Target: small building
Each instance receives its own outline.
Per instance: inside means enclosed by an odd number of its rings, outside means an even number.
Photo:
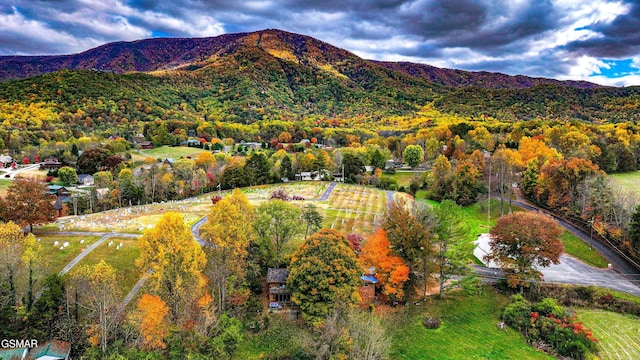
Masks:
[[[0,168],[5,168],[10,166],[13,162],[14,161],[12,157],[8,155],[0,155]]]
[[[143,149],[153,149],[154,147],[152,142],[150,141],[143,141],[139,143],[140,148]]]
[[[46,159],[40,165],[40,170],[53,170],[61,168],[64,164],[61,162],[56,158],[51,157]]]
[[[70,195],[70,193],[64,186],[56,185],[49,185],[48,187],[50,195],[52,195],[58,197],[65,197]]]
[[[174,164],[175,160],[176,159],[170,158],[166,158],[163,162],[164,165],[172,166]]]
[[[89,174],[79,174],[78,176],[77,174],[78,182],[78,183],[82,185],[89,186],[93,185],[95,180],[93,176]]]
[[[321,180],[320,172],[316,171],[314,172],[302,172],[295,174],[295,180],[306,181],[316,181]]]
[[[0,358],[8,360],[66,360],[70,359],[71,345],[69,342],[54,340],[55,341],[50,341],[40,344],[33,344],[35,347],[28,347],[8,349],[0,349]]]
[[[376,290],[376,285],[378,281],[374,274],[364,274],[359,278],[362,282],[361,286],[359,287],[358,291],[360,295],[362,304],[372,304],[375,302]]]
[[[280,309],[290,304],[291,300],[291,293],[286,287],[286,283],[289,273],[288,269],[282,268],[269,268],[267,275],[267,283],[269,290],[269,298],[270,308],[275,309]]]

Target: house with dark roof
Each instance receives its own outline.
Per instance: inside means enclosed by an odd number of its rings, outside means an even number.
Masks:
[[[40,165],[40,170],[47,170],[58,169],[62,167],[63,163],[61,162],[56,158],[51,157],[46,159]]]
[[[154,147],[152,142],[150,141],[143,141],[139,143],[140,148],[143,149],[153,149]]]
[[[279,309],[290,304],[291,300],[291,292],[286,287],[286,283],[289,273],[288,269],[282,268],[269,268],[267,275],[267,282],[269,290],[269,298],[270,308],[275,309]]]

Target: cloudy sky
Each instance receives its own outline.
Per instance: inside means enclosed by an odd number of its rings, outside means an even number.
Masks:
[[[443,67],[477,71],[481,70],[562,79],[578,79],[616,86],[640,85],[640,0],[410,0],[283,0],[279,1],[209,0],[3,0],[0,4],[0,55],[70,54],[79,52],[113,41],[127,41],[153,37],[203,37],[273,28],[309,35],[350,51],[367,59],[417,62]]]

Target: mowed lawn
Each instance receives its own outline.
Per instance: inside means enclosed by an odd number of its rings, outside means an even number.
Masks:
[[[194,158],[199,154],[203,152],[208,152],[208,150],[198,148],[188,147],[172,147],[164,146],[146,150],[141,150],[140,154],[151,157],[159,159],[164,159],[169,158],[178,159],[182,157],[186,158],[190,156]]]
[[[0,195],[2,196],[6,196],[6,191],[10,184],[11,184],[12,180],[2,179],[0,179]],[[0,174],[2,174],[1,172]]]
[[[414,176],[424,176],[422,175],[426,172],[416,172],[400,171],[396,171],[396,173],[392,174],[383,174],[383,178],[395,179],[398,185],[399,186],[403,186],[406,188],[410,185],[411,181]]]
[[[426,303],[397,308],[396,312],[389,315],[387,330],[392,339],[392,352],[390,358],[423,360],[428,359],[487,359],[495,360],[504,359],[554,359],[530,347],[518,332],[512,329],[499,329],[497,325],[500,321],[500,315],[505,305],[509,302],[508,298],[488,288],[484,294],[477,296],[465,296],[461,294],[454,294],[443,300],[429,298]],[[427,329],[422,323],[424,316],[438,316],[443,323],[439,329]]]
[[[608,177],[616,182],[622,186],[623,188],[635,191],[636,193],[640,193],[640,171],[636,171],[634,172],[614,174],[609,174]]]
[[[586,243],[568,231],[564,229],[561,239],[565,247],[565,252],[570,255],[581,260],[589,265],[600,268],[606,268],[608,265],[608,261],[594,249],[592,248]]]
[[[77,266],[87,265],[92,266],[103,260],[109,265],[116,269],[116,274],[121,293],[121,298],[124,298],[141,276],[141,271],[135,266],[135,260],[139,257],[140,253],[137,243],[137,239],[133,238],[125,238],[111,237],[106,241],[95,249],[82,260]],[[122,242],[122,246],[119,250],[117,247]],[[109,246],[109,241],[113,241],[113,245]]]
[[[622,314],[600,310],[580,309],[577,312],[578,318],[587,328],[591,329],[595,338],[599,340],[600,358],[603,359],[613,360],[640,359],[640,320],[638,317],[626,314]]]
[[[83,252],[85,248],[94,243],[102,237],[100,236],[80,236],[58,235],[36,235],[36,238],[39,238],[41,247],[40,253],[44,265],[47,271],[47,274],[60,272],[70,261]],[[69,245],[63,249],[60,249],[65,242],[69,242]],[[57,240],[58,244],[54,245]],[[80,242],[84,240],[82,244]]]

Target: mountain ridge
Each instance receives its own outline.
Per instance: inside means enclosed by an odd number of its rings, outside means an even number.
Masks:
[[[309,36],[273,29],[267,29],[253,32],[223,34],[215,37],[191,38],[155,38],[108,43],[77,54],[28,56],[0,56],[0,82],[22,79],[62,70],[86,70],[91,69],[118,73],[137,72],[148,72],[186,68],[193,66],[197,67],[208,60],[222,54],[227,54],[243,45],[253,45],[261,47],[271,54],[282,59],[314,66],[325,66],[333,62],[356,58],[372,65],[401,73],[442,86],[455,87],[478,87],[490,89],[522,89],[544,84],[550,84],[575,88],[598,88],[603,86],[584,81],[563,81],[554,79],[529,77],[522,75],[515,76],[485,71],[476,72],[454,69],[439,68],[426,64],[380,61],[363,59],[346,50]],[[309,48],[320,50],[321,54],[313,53],[304,53]],[[276,48],[274,38],[278,40],[283,47],[280,51]]]

